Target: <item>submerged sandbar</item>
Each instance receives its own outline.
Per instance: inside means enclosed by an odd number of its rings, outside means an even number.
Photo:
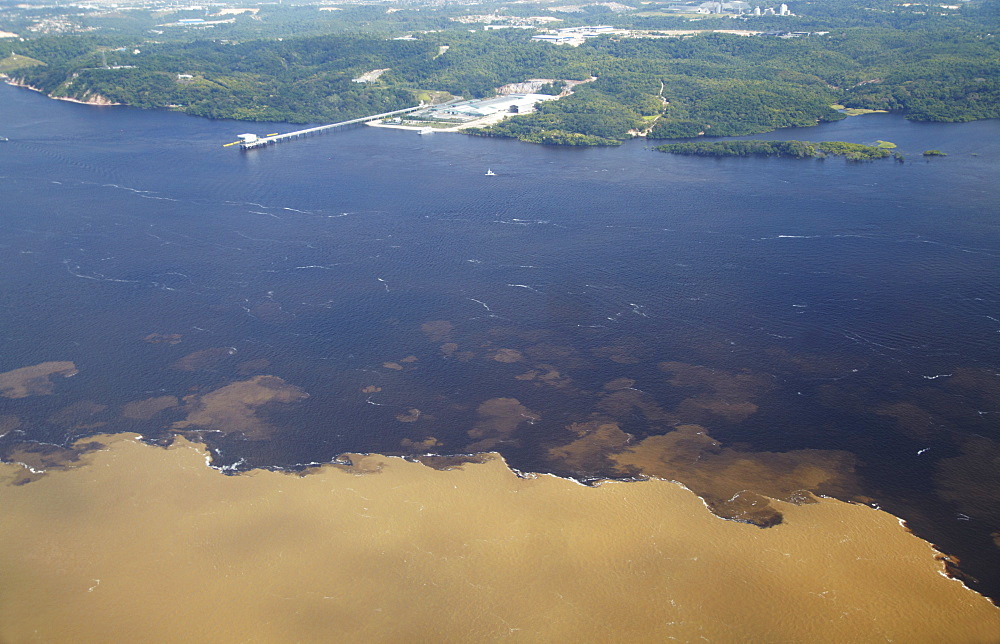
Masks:
[[[449,471],[383,456],[355,456],[353,467],[323,465],[305,475],[261,470],[230,477],[206,466],[206,450],[179,437],[168,450],[146,445],[127,435],[97,437],[106,446],[27,484],[15,485],[20,465],[0,463],[0,641],[246,641],[250,642],[323,641],[662,641],[669,640],[828,642],[890,640],[912,642],[987,642],[1000,632],[1000,608],[942,574],[943,565],[930,545],[909,533],[894,516],[866,507],[827,499],[802,505],[779,503],[785,522],[770,529],[719,519],[690,491],[669,481],[613,482],[590,488],[554,476],[518,477],[496,456]]]

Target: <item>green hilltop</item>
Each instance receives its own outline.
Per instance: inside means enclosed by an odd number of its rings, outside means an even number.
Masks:
[[[790,3],[794,16],[692,19],[649,10],[563,16],[559,27],[588,20],[626,30],[590,39],[576,47],[532,40],[538,29],[485,29],[463,17],[470,7],[410,5],[388,14],[382,5],[321,12],[316,7],[270,8],[198,31],[155,29],[135,16],[87,33],[39,36],[15,42],[16,55],[0,60],[0,72],[54,96],[103,99],[144,108],[169,108],[204,117],[293,122],[331,122],[408,107],[431,96],[486,97],[502,85],[532,78],[594,81],[578,85],[570,95],[540,104],[536,113],[518,116],[474,133],[556,145],[610,145],[640,135],[655,139],[748,135],[794,126],[809,126],[875,110],[900,113],[913,120],[951,122],[1000,117],[1000,1],[972,1],[955,10],[927,11],[929,5],[897,4],[883,0]],[[547,5],[526,5],[513,10],[487,3],[474,11],[515,19],[552,11]],[[388,69],[369,82],[354,82],[361,74]],[[712,29],[736,30],[755,34],[719,33]],[[699,33],[672,34],[678,28]]]

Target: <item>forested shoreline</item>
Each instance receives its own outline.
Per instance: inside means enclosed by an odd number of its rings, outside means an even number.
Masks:
[[[738,140],[736,141],[699,141],[667,144],[656,147],[656,151],[683,155],[721,157],[778,157],[802,159],[813,158],[821,159],[830,156],[840,156],[851,161],[867,161],[890,157],[889,147],[873,146],[838,141],[810,142],[791,140],[785,141]]]
[[[671,38],[601,36],[575,48],[531,41],[532,31],[514,29],[485,31],[453,28],[408,35],[403,41],[393,33],[344,33],[259,39],[175,39],[159,41],[109,30],[80,35],[45,36],[16,43],[15,56],[0,60],[0,73],[54,97],[121,103],[147,109],[166,108],[204,117],[297,123],[337,121],[402,108],[445,94],[472,99],[491,95],[497,87],[534,78],[578,80],[597,77],[560,100],[542,103],[537,111],[473,133],[557,145],[613,145],[638,135],[659,139],[746,135],[846,118],[832,105],[898,112],[913,120],[951,122],[1000,117],[1000,45],[993,34],[1000,29],[1000,1],[970,2],[960,12],[947,16],[889,11],[893,4],[834,0],[821,5],[803,2],[788,26],[829,30],[794,38],[713,33]],[[627,16],[621,19],[635,28],[657,28],[665,21]],[[373,69],[389,69],[372,83],[351,80]],[[767,27],[766,19],[739,28]],[[830,10],[836,5],[843,10],[839,17]]]

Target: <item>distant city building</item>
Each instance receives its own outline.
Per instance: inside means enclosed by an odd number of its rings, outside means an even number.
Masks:
[[[532,37],[532,40],[544,42],[549,42],[553,44],[569,44],[578,39],[574,35],[552,34],[540,34]]]
[[[586,26],[567,28],[560,28],[553,33],[541,34],[531,37],[534,40],[556,44],[569,44],[575,46],[582,44],[586,38],[591,38],[607,34],[616,33],[615,27],[606,25],[598,25],[596,26]]]

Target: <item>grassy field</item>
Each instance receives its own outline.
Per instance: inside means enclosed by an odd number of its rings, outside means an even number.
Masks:
[[[7,73],[21,69],[46,64],[41,61],[25,56],[14,54],[0,60],[0,74]]]
[[[840,111],[849,116],[854,116],[872,113],[886,113],[886,110],[879,110],[859,108],[847,108],[842,105],[836,104],[831,106],[832,108]]]

